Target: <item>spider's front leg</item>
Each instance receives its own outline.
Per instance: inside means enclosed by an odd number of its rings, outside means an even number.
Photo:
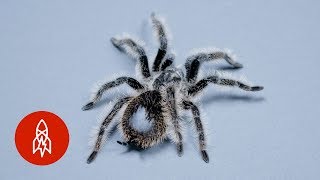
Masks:
[[[162,21],[156,17],[155,13],[152,13],[151,16],[151,20],[154,28],[154,32],[159,42],[159,48],[155,59],[153,65],[152,69],[154,72],[158,72],[160,70],[160,66],[162,62],[166,55],[168,47],[168,41],[166,29]]]
[[[199,68],[202,62],[215,60],[219,59],[223,59],[227,61],[228,63],[236,68],[241,68],[243,67],[242,64],[241,64],[237,62],[232,59],[231,55],[226,52],[222,51],[217,51],[213,50],[212,52],[201,52],[193,55],[187,58],[187,60],[185,64],[186,72],[186,78],[188,82],[193,83],[197,80],[197,79]]]
[[[179,156],[182,156],[183,152],[183,148],[182,135],[181,131],[182,131],[177,112],[177,106],[175,96],[175,91],[174,87],[170,86],[172,87],[168,87],[166,91],[167,95],[167,100],[168,106],[167,106],[171,116],[170,119],[174,129],[173,129],[174,131],[171,138],[176,143],[177,151]]]
[[[107,116],[103,121],[99,129],[98,137],[97,138],[93,151],[88,158],[87,161],[88,165],[90,163],[96,158],[97,154],[101,147],[103,137],[106,132],[105,132],[108,127],[115,116],[123,106],[124,105],[132,99],[132,97],[127,97],[120,99],[113,107],[109,114]]]
[[[120,51],[123,52],[128,55],[139,61],[139,66],[143,77],[146,78],[150,77],[151,76],[148,63],[148,59],[146,54],[144,48],[132,39],[128,37],[122,38],[123,39],[118,39],[113,37],[111,40],[112,44]]]
[[[183,108],[187,110],[191,110],[191,111],[193,115],[195,125],[196,129],[197,133],[198,131],[198,135],[199,147],[201,152],[202,158],[206,163],[209,163],[209,157],[206,151],[206,144],[205,135],[202,123],[200,117],[200,112],[197,106],[195,105],[190,101],[188,101],[184,100],[182,103]]]
[[[135,79],[130,77],[120,77],[116,79],[116,80],[105,83],[99,87],[98,91],[94,93],[89,103],[82,107],[82,110],[88,110],[92,108],[101,98],[104,92],[112,88],[120,85],[124,83],[127,83],[129,86],[138,91],[143,90],[145,87]]]
[[[218,76],[216,76],[212,75],[214,76],[209,76],[199,81],[195,84],[190,87],[189,86],[188,93],[190,96],[194,96],[198,94],[200,92],[206,87],[207,87],[209,83],[213,83],[215,84],[227,86],[231,86],[238,87],[246,91],[258,91],[263,90],[264,87],[262,86],[250,86],[243,83],[242,82],[230,79],[221,78]]]

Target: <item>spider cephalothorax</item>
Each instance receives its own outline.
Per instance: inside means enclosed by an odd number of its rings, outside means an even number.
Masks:
[[[181,69],[177,68],[173,66],[174,55],[168,51],[168,45],[167,32],[161,19],[152,14],[151,21],[154,27],[154,31],[158,39],[160,45],[152,67],[152,71],[149,70],[148,58],[144,49],[138,42],[129,37],[125,37],[111,38],[112,44],[122,52],[129,55],[137,61],[138,65],[138,70],[142,76],[142,84],[134,78],[125,76],[116,78],[115,80],[102,84],[94,94],[91,100],[83,108],[83,110],[91,109],[101,98],[104,92],[112,88],[125,83],[139,93],[138,95],[119,98],[101,124],[93,151],[86,162],[89,163],[93,161],[101,147],[104,135],[110,131],[110,125],[117,113],[123,108],[125,109],[118,124],[119,131],[123,134],[124,142],[118,142],[119,144],[128,145],[137,149],[145,149],[153,146],[168,138],[176,144],[178,155],[181,156],[183,152],[183,146],[182,123],[181,112],[187,110],[191,110],[198,139],[200,152],[204,161],[208,163],[209,159],[206,149],[206,139],[200,115],[199,108],[193,103],[194,97],[206,87],[210,83],[226,86],[231,86],[238,87],[247,91],[258,91],[264,88],[261,86],[250,86],[236,80],[225,78],[217,74],[210,75],[202,79],[198,80],[198,73],[201,63],[218,59],[224,59],[235,68],[242,68],[241,64],[234,61],[230,53],[216,49],[196,53],[188,57],[185,66],[185,72]],[[151,125],[149,129],[145,130],[140,130],[132,125],[132,118],[139,108],[145,109],[145,119],[141,119],[141,121],[147,120]]]

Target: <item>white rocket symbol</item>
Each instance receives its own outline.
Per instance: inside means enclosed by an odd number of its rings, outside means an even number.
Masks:
[[[36,130],[36,135],[33,141],[33,154],[35,154],[39,149],[41,157],[41,159],[44,155],[45,151],[47,151],[50,155],[51,153],[51,141],[48,135],[48,128],[44,120],[42,118],[37,125]]]

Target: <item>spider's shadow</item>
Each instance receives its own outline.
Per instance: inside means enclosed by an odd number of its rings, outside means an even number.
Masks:
[[[127,147],[126,151],[120,153],[123,154],[131,153],[135,153],[139,154],[139,157],[143,160],[148,156],[153,156],[153,155],[158,153],[163,150],[168,148],[173,144],[169,142],[171,141],[167,139],[166,139],[161,143],[159,144],[154,147],[153,147],[146,149],[139,149],[133,148],[129,146],[125,147],[126,149]]]
[[[217,67],[216,68],[217,70],[226,71],[237,71],[241,69],[242,68],[236,68],[229,65],[216,65]]]
[[[210,95],[202,100],[203,103],[205,104],[209,104],[215,102],[229,102],[240,101],[244,102],[253,103],[261,102],[265,101],[265,98],[263,97],[259,97],[247,95],[229,94],[218,94],[214,95]]]

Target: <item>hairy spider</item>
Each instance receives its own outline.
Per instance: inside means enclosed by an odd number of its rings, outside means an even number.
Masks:
[[[185,65],[185,72],[181,69],[173,66],[173,62],[175,57],[171,52],[168,52],[168,45],[167,30],[162,20],[152,13],[151,17],[151,21],[154,28],[154,32],[159,42],[159,46],[158,51],[152,66],[152,71],[149,70],[148,58],[142,45],[130,37],[123,37],[111,38],[112,44],[119,50],[137,60],[137,64],[138,70],[141,74],[143,83],[131,77],[119,77],[114,80],[101,85],[91,98],[90,102],[83,106],[82,110],[87,110],[93,108],[96,103],[100,100],[104,92],[112,88],[125,83],[138,92],[138,96],[131,96],[119,98],[101,124],[98,132],[93,151],[87,159],[87,163],[92,163],[101,147],[104,135],[108,134],[110,130],[109,126],[118,112],[123,108],[125,108],[121,118],[118,123],[118,130],[123,134],[124,142],[117,141],[119,144],[126,145],[139,149],[145,149],[153,146],[168,138],[174,142],[179,156],[183,155],[183,146],[182,123],[181,113],[185,110],[190,110],[193,116],[194,126],[197,133],[200,152],[203,160],[207,163],[209,162],[209,157],[206,151],[206,139],[200,115],[199,109],[192,101],[196,95],[211,83],[219,85],[238,87],[246,91],[258,91],[264,88],[261,86],[251,86],[239,81],[222,77],[217,74],[210,75],[198,81],[198,73],[200,66],[203,62],[211,61],[219,59],[223,59],[235,68],[242,68],[241,64],[235,61],[229,52],[217,49],[195,53],[187,58]],[[148,130],[140,130],[132,125],[132,118],[139,108],[144,108],[146,119],[152,125]]]

